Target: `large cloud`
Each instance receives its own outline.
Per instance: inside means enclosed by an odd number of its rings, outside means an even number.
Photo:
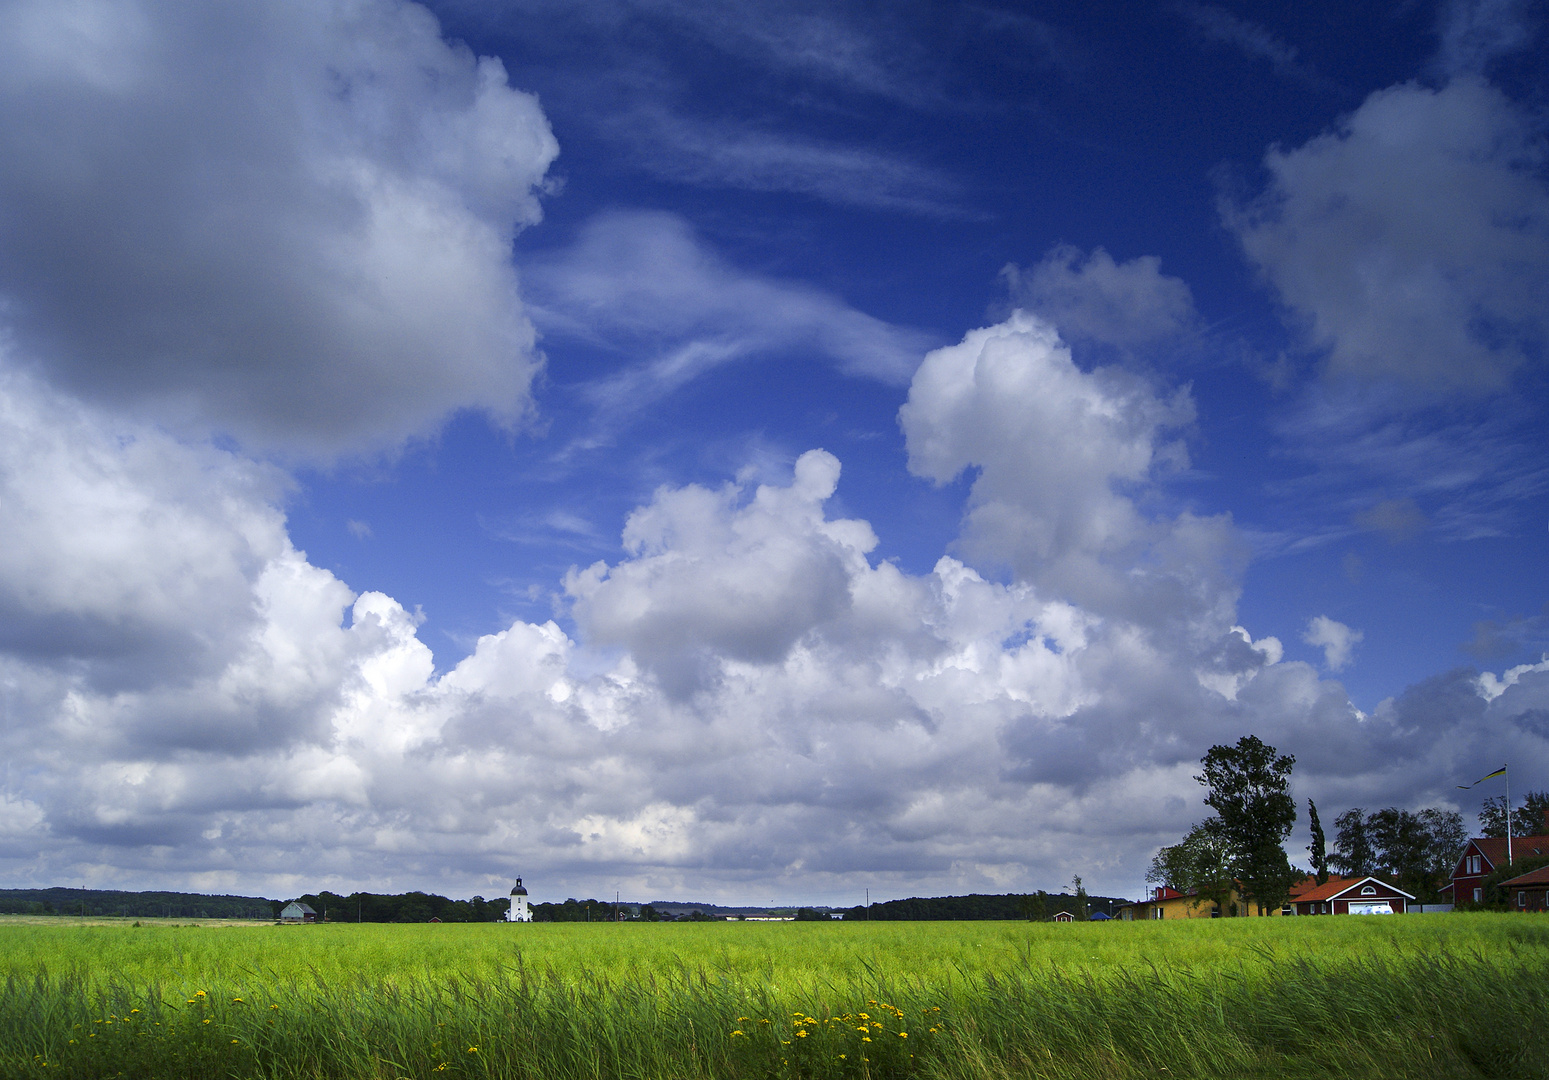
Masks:
[[[789,483],[664,488],[628,518],[623,558],[569,575],[575,630],[520,621],[486,638],[443,675],[404,608],[382,593],[356,594],[291,546],[276,505],[277,478],[236,458],[93,412],[24,377],[0,383],[0,499],[7,508],[0,599],[23,632],[0,641],[8,779],[0,809],[0,856],[10,881],[168,883],[281,892],[321,886],[487,890],[519,871],[554,891],[845,899],[861,872],[876,890],[914,891],[1051,887],[1077,871],[1101,890],[1129,891],[1150,854],[1200,814],[1190,776],[1203,749],[1249,730],[1298,755],[1299,792],[1363,805],[1445,799],[1460,767],[1510,751],[1514,763],[1546,758],[1542,670],[1522,667],[1494,680],[1449,675],[1361,718],[1340,687],[1232,623],[1236,576],[1226,566],[1169,592],[1168,551],[1182,563],[1221,550],[1226,523],[1153,515],[1111,486],[1121,476],[1140,493],[1158,430],[1187,414],[1140,385],[1070,370],[1048,328],[1021,316],[931,357],[913,386],[914,423],[929,414],[938,444],[955,448],[996,417],[975,401],[966,362],[1025,368],[995,375],[1010,415],[1041,385],[1065,402],[1038,412],[1023,458],[976,456],[982,476],[1039,463],[1047,476],[991,493],[1026,515],[1046,505],[1058,541],[1018,550],[1017,577],[1000,583],[951,556],[920,576],[870,558],[877,540],[867,522],[828,516],[841,464],[821,449],[797,459]],[[1097,604],[1073,603],[1042,570],[1075,550],[1100,554],[1109,578]],[[1089,503],[1062,496],[1062,469],[1103,489]],[[1043,452],[1086,440],[1100,467]],[[1114,543],[1113,520],[1144,543]]]
[[[1003,324],[970,332],[960,344],[934,351],[922,362],[900,415],[912,472],[941,484],[976,469],[964,528],[968,551],[1100,613],[1148,621],[1199,617],[1207,608],[1217,633],[1230,625],[1236,575],[1242,556],[1225,518],[1201,519],[1185,512],[1171,520],[1147,518],[1132,496],[1155,491],[1155,474],[1187,464],[1186,452],[1174,434],[1194,421],[1193,403],[1185,389],[1164,394],[1118,366],[1081,371],[1051,325],[1019,311]]]
[[[1273,148],[1264,159],[1272,181],[1262,196],[1246,207],[1225,206],[1225,219],[1315,348],[1327,351],[1331,371],[1340,376],[1387,380],[1431,390],[1491,391],[1501,389],[1524,364],[1542,365],[1549,336],[1549,191],[1542,174],[1545,156],[1542,132],[1522,109],[1477,77],[1463,76],[1437,90],[1410,83],[1374,93],[1334,130],[1293,149]]]
[[[511,90],[501,63],[445,43],[428,11],[400,0],[338,0],[196,7],[154,0],[131,3],[17,1],[0,10],[0,294],[19,351],[52,379],[91,399],[134,403],[184,430],[230,432],[251,445],[303,455],[379,446],[428,429],[451,410],[472,406],[509,421],[523,414],[537,361],[509,262],[512,232],[540,216],[534,191],[558,149],[534,97]]]

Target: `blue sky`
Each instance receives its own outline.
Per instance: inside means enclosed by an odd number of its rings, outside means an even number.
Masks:
[[[1352,805],[1478,809],[1457,787],[1510,759],[1515,786],[1549,788],[1549,465],[1545,465],[1549,263],[1543,5],[1507,2],[1310,5],[734,5],[685,2],[264,4],[196,16],[159,2],[56,5],[5,4],[0,173],[2,621],[6,764],[0,862],[12,883],[485,891],[519,872],[541,892],[782,902],[1059,887],[1077,872],[1099,891],[1137,894],[1150,855],[1204,814],[1191,772],[1205,748],[1253,732],[1298,757],[1296,790],[1331,816]]]

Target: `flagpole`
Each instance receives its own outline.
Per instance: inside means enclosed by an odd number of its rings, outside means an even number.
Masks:
[[[1509,784],[1509,774],[1507,767],[1503,767],[1503,779],[1505,786],[1506,812],[1506,825],[1507,841],[1508,867],[1513,863],[1512,850],[1512,815]]]

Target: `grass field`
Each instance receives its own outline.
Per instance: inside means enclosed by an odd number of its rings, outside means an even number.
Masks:
[[[51,919],[0,923],[0,1075],[124,1077],[413,1078],[444,1076],[517,1078],[870,1077],[1549,1077],[1549,919],[1520,915],[1454,914],[1389,918],[1209,920],[1129,924],[930,923],[321,925],[317,926],[73,924]]]

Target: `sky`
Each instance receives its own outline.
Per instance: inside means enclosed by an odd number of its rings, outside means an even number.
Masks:
[[[701,0],[284,0],[191,6],[166,0],[0,0],[0,885],[169,888],[285,896],[323,889],[503,895],[519,874],[537,901],[592,896],[778,904],[1065,888],[1138,897],[1151,856],[1207,814],[1195,773],[1206,749],[1253,734],[1294,757],[1300,816],[1286,850],[1305,866],[1306,799],[1329,821],[1350,806],[1476,810],[1495,785],[1458,789],[1507,762],[1514,792],[1549,788],[1549,14],[1525,0],[1263,4],[708,2]]]

